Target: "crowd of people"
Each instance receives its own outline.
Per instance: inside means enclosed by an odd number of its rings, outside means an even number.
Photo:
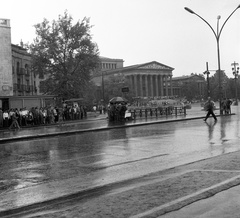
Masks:
[[[53,106],[43,107],[37,108],[39,107],[33,107],[29,109],[26,108],[26,107],[18,109],[19,108],[12,108],[8,110],[2,110],[2,108],[0,108],[0,128],[10,128],[8,129],[16,128],[18,129],[25,126],[34,126],[51,124],[60,122],[61,121],[73,120],[82,119],[87,116],[87,112],[86,107],[82,106],[83,105],[77,106],[79,105],[69,106],[65,104],[64,104],[62,108],[54,107]]]
[[[231,114],[231,110],[232,100],[227,98],[226,98],[221,102],[222,106],[221,104],[224,113],[227,114]]]
[[[108,115],[109,121],[123,121],[125,118],[125,113],[127,109],[126,104],[127,103],[122,102],[120,103],[110,103],[108,109]]]

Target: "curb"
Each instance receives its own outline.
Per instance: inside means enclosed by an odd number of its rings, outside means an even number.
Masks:
[[[24,214],[24,213],[28,213],[37,209],[42,208],[51,204],[60,203],[69,200],[73,200],[73,199],[85,197],[87,195],[93,195],[96,193],[109,190],[111,187],[116,185],[121,184],[121,185],[130,183],[135,181],[146,176],[147,175],[142,175],[144,176],[136,177],[131,179],[127,179],[103,185],[97,186],[91,188],[78,191],[74,193],[63,195],[57,198],[54,198],[50,199],[40,202],[31,204],[2,211],[0,211],[0,217],[10,217],[14,215],[15,216],[19,214],[25,215]]]
[[[40,138],[52,137],[62,135],[69,135],[77,133],[90,132],[100,131],[113,129],[128,128],[137,126],[150,125],[162,123],[178,122],[187,120],[202,119],[205,117],[203,116],[201,117],[184,118],[180,119],[164,120],[163,120],[141,123],[135,123],[124,125],[120,125],[104,127],[92,128],[87,129],[83,129],[68,131],[64,131],[51,133],[47,133],[32,135],[17,136],[9,138],[2,138],[0,139],[0,143],[8,142],[12,141],[23,140],[29,139]]]
[[[153,217],[157,217],[180,209],[188,205],[203,199],[205,199],[215,195],[220,192],[224,191],[233,187],[240,185],[240,176],[237,176],[220,183],[199,191],[193,194],[183,197],[171,202],[152,209],[143,213],[132,216],[130,217],[133,218],[140,218]]]

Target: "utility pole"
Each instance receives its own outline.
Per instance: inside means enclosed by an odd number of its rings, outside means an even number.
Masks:
[[[105,104],[105,93],[104,80],[104,74],[102,70],[102,103]]]
[[[206,71],[202,73],[204,74],[207,74],[207,89],[208,97],[210,97],[210,90],[209,77],[210,72],[209,71],[208,66],[208,62],[206,62]]]
[[[237,88],[237,82],[239,70],[239,67],[235,67],[239,65],[239,64],[234,61],[235,62],[230,65],[234,67],[232,68],[233,74],[235,78],[235,104],[238,105],[238,100],[237,93],[238,95],[237,91],[238,93]]]

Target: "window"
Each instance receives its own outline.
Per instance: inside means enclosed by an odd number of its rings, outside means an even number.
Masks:
[[[28,64],[25,64],[25,70],[26,74],[29,74],[29,69]]]
[[[21,63],[17,62],[17,73],[20,73],[20,64]]]

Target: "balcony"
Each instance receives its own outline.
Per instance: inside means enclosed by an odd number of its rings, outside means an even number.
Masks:
[[[35,89],[37,88],[31,85],[27,85],[14,83],[13,90],[14,92],[18,91],[19,92],[26,92],[30,93],[31,91],[31,93],[36,92]]]

